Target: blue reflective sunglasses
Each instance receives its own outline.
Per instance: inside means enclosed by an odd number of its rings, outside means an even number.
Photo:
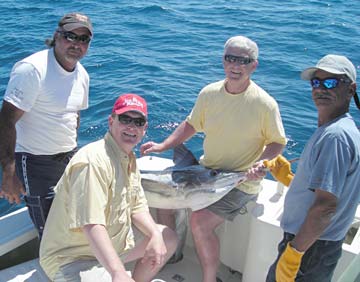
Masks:
[[[78,35],[72,32],[66,31],[62,31],[58,30],[58,31],[67,41],[71,42],[75,42],[83,44],[89,44],[89,43],[91,40],[91,36],[85,34],[83,35]]]
[[[254,59],[247,57],[238,56],[230,55],[224,55],[224,60],[227,62],[231,63],[235,63],[235,62],[240,64],[241,65],[246,65],[254,61]]]
[[[316,78],[312,78],[310,81],[312,88],[320,88],[321,86],[325,88],[326,89],[332,89],[337,87],[340,82],[342,82],[347,83],[351,81],[349,79],[341,78],[328,78],[322,79]]]

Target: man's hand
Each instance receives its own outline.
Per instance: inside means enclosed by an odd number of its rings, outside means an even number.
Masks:
[[[0,192],[0,197],[7,199],[9,203],[14,203],[14,202],[18,204],[21,202],[21,195],[25,195],[26,193],[24,189],[23,185],[19,179],[18,178],[15,172],[15,164],[13,164],[10,169],[7,168],[3,170],[2,181]]]
[[[167,249],[162,236],[161,232],[158,232],[151,237],[149,242],[147,246],[146,247],[144,257],[143,257],[141,262],[144,263],[149,263],[153,268],[157,266],[157,265],[161,265],[164,264],[165,257],[167,253]]]
[[[258,180],[260,180],[264,178],[266,174],[265,167],[263,163],[263,161],[258,161],[249,169],[248,169],[246,174],[247,180],[253,181]]]
[[[294,175],[291,170],[291,165],[289,161],[281,155],[278,155],[278,156],[271,160],[264,160],[264,163],[263,161],[264,166],[268,168],[275,179],[285,185],[285,186],[289,186],[294,176]]]
[[[294,282],[298,271],[300,267],[301,264],[301,260],[304,253],[299,252],[295,249],[288,243],[285,250],[281,256],[277,264],[276,269],[276,281],[279,282]]]
[[[140,148],[141,155],[145,155],[151,153],[159,153],[165,150],[164,149],[163,143],[157,143],[150,141],[151,142],[144,143]]]

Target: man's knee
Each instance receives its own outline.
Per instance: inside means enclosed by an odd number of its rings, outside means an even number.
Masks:
[[[208,210],[204,209],[196,211],[195,211],[191,213],[190,220],[190,224],[192,232],[194,233],[204,231],[202,232],[212,229],[211,224],[210,225],[212,215],[214,215],[213,213]]]

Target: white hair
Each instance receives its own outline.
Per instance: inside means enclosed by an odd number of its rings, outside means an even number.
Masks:
[[[258,58],[258,54],[259,52],[257,44],[255,42],[244,36],[236,36],[229,38],[226,42],[224,46],[224,54],[229,47],[233,47],[238,48],[247,52],[251,59],[257,60]]]

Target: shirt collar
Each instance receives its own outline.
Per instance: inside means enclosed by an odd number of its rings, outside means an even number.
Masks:
[[[108,146],[114,154],[116,154],[121,160],[125,159],[129,159],[129,161],[137,159],[135,157],[135,155],[132,151],[129,156],[125,151],[120,148],[112,136],[109,131],[105,134],[104,138],[106,146]]]

